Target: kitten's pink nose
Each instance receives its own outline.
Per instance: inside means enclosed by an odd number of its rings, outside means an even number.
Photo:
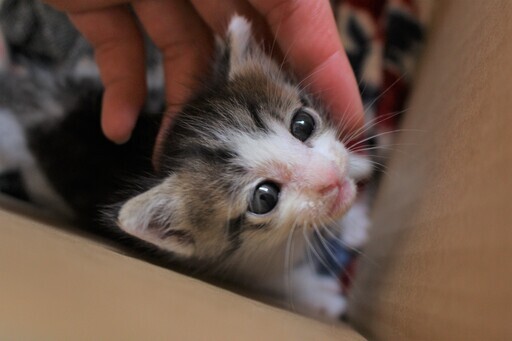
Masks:
[[[324,171],[321,178],[314,188],[320,195],[325,196],[330,194],[334,191],[339,189],[341,185],[341,182],[338,175],[337,169],[331,169]]]
[[[337,189],[341,186],[340,174],[339,168],[334,162],[328,161],[323,161],[317,160],[312,161],[308,170],[308,181],[310,185],[312,190],[322,195],[326,195]]]

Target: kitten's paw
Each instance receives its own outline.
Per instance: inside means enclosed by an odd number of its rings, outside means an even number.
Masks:
[[[294,270],[291,286],[291,295],[290,303],[295,311],[311,317],[329,322],[337,322],[346,311],[346,298],[342,295],[340,284],[338,280],[332,277],[318,274],[311,266],[304,265]]]
[[[365,202],[356,202],[342,219],[341,224],[342,227],[341,232],[341,238],[344,244],[350,248],[360,248],[365,244],[368,238],[368,234],[371,224],[369,217],[368,207]]]
[[[368,156],[361,155],[354,153],[349,153],[349,163],[348,172],[350,177],[357,181],[367,180],[371,175],[373,170],[373,166]]]

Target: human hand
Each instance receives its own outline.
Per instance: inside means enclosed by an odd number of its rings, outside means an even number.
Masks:
[[[172,114],[177,112],[197,87],[197,80],[202,73],[207,72],[213,45],[213,34],[225,34],[228,22],[235,12],[246,17],[252,22],[258,37],[276,41],[299,80],[304,79],[311,91],[321,98],[337,121],[351,131],[361,127],[363,120],[363,109],[354,75],[340,41],[331,8],[328,0],[135,0],[45,0],[51,5],[67,13],[76,27],[93,46],[105,90],[102,107],[102,128],[106,136],[114,142],[123,143],[129,139],[146,95],[145,64],[142,29],[144,29],[163,54],[167,101],[169,115],[164,119],[158,140],[162,140],[165,131],[172,119]],[[135,15],[143,26],[137,25]]]

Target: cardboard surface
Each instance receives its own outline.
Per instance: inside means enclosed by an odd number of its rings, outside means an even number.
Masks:
[[[48,225],[44,222],[26,218],[18,213],[23,207],[12,210],[0,209],[0,340],[96,340],[262,340],[358,340],[363,339],[347,327],[323,324],[246,298],[208,284],[109,250],[102,244]]]
[[[473,1],[456,0],[439,2],[410,106],[398,144],[376,203],[374,219],[377,224],[360,267],[352,298],[351,318],[366,337],[384,340],[512,340],[512,45],[512,0]]]

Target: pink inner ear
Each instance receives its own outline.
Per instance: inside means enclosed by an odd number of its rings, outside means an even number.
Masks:
[[[339,167],[332,162],[322,162],[324,163],[314,165],[307,168],[305,175],[306,176],[306,180],[310,183],[311,189],[321,194],[323,194],[339,186],[341,182],[340,176],[340,172]]]

